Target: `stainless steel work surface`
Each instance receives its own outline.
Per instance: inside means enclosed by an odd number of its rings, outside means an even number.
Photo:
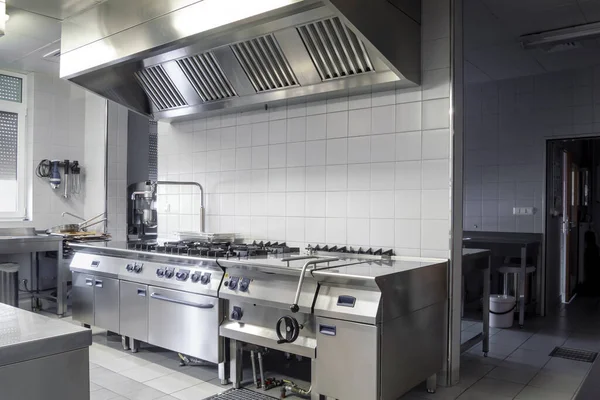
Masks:
[[[0,254],[9,254],[28,253],[46,251],[57,251],[59,244],[63,239],[61,236],[42,234],[37,234],[33,228],[2,228],[0,231]]]
[[[58,320],[53,319],[6,305],[0,303],[0,366],[11,364],[82,348],[90,346],[92,342],[91,330]]]

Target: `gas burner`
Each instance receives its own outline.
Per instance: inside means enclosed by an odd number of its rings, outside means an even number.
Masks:
[[[395,255],[393,249],[383,250],[382,248],[378,249],[369,248],[369,249],[358,248],[348,247],[345,246],[341,247],[334,246],[330,247],[326,245],[322,247],[318,245],[314,247],[308,245],[307,250],[311,251],[352,254],[367,255],[390,257]]]

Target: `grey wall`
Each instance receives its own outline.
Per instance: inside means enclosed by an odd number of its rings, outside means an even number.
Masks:
[[[149,120],[145,117],[133,112],[129,111],[127,144],[128,142],[127,153],[128,162],[127,167],[127,185],[138,182],[148,180],[149,178],[148,162],[149,156]]]

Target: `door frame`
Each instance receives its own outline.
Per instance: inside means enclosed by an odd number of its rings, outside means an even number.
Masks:
[[[551,147],[551,142],[569,140],[581,140],[596,139],[600,140],[600,132],[587,133],[576,135],[564,135],[548,137],[543,137],[544,152],[543,159],[543,174],[542,219],[542,230],[543,240],[541,248],[542,253],[541,258],[541,276],[540,299],[540,316],[546,316],[551,310],[548,309],[549,304],[547,297],[547,281],[548,275],[546,269],[546,264],[548,247],[547,244],[548,237],[547,233],[548,215],[550,205],[548,203],[548,178],[548,163],[549,151]]]

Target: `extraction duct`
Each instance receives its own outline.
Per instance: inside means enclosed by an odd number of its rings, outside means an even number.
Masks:
[[[370,90],[373,85],[414,86],[420,83],[420,21],[414,17],[420,14],[420,0],[401,1],[406,10],[385,0],[266,0],[258,2],[243,0],[173,0],[157,2],[150,0],[108,0],[62,23],[60,76],[153,119],[179,119],[190,115],[211,113],[223,110],[244,110],[298,98],[325,96],[332,92],[354,92]]]

